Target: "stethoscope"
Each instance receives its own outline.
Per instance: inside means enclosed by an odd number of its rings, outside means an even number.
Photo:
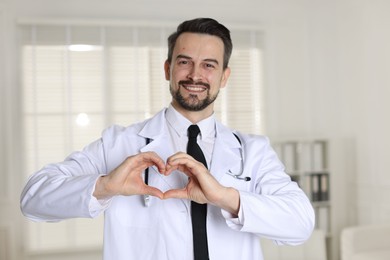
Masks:
[[[229,168],[229,170],[226,174],[238,180],[246,181],[250,181],[251,179],[250,177],[246,176],[242,176],[244,171],[244,161],[245,157],[241,141],[237,134],[233,133],[234,135],[237,139],[241,146],[240,153],[241,161],[240,165],[240,169],[237,173],[233,173]],[[146,168],[144,174],[144,181],[146,185],[148,185],[149,175],[149,168]],[[144,195],[144,202],[146,207],[148,207],[150,204],[150,195]],[[146,138],[146,145],[150,143],[150,138]]]
[[[227,174],[231,176],[236,179],[246,181],[250,181],[251,179],[250,177],[246,176],[242,177],[242,175],[244,171],[244,158],[245,160],[244,153],[244,149],[243,149],[241,141],[237,134],[233,133],[234,135],[237,139],[241,146],[240,150],[241,162],[240,167],[240,171],[237,173],[233,173],[229,168],[229,171],[225,174]]]

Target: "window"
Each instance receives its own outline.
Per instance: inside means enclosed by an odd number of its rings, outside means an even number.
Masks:
[[[169,104],[171,98],[168,85],[164,76],[163,65],[167,54],[166,39],[175,28],[168,26],[136,25],[100,26],[30,24],[26,22],[20,26],[23,103],[23,115],[25,150],[25,167],[26,177],[47,163],[60,161],[72,151],[77,150],[98,138],[103,129],[112,124],[128,125],[151,116]],[[222,90],[215,106],[216,113],[222,122],[235,129],[253,133],[261,133],[263,128],[262,119],[262,63],[261,32],[249,30],[232,30],[234,49],[230,64],[232,74],[227,87]],[[26,222],[29,230],[26,243],[28,251],[64,250],[100,246],[102,242],[102,216],[94,220],[74,219],[55,224]]]

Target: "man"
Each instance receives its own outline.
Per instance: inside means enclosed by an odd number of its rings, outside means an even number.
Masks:
[[[301,189],[289,178],[266,137],[233,132],[215,120],[213,109],[219,90],[225,86],[230,74],[228,64],[232,48],[229,30],[213,19],[201,18],[183,22],[168,39],[169,48],[167,60],[164,65],[165,77],[169,81],[172,100],[170,106],[146,121],[125,128],[116,126],[110,127],[103,132],[101,139],[87,146],[83,151],[73,153],[62,163],[48,165],[31,177],[22,194],[21,205],[23,213],[34,221],[57,221],[78,217],[94,217],[105,212],[104,259],[214,259],[263,259],[259,241],[259,236],[274,240],[279,244],[298,244],[304,242],[311,234],[314,224],[314,213],[309,201]],[[190,151],[190,138],[201,147],[205,161]],[[200,129],[200,136],[191,137],[187,129],[196,124]],[[201,233],[203,246],[199,249],[195,235]],[[202,217],[192,215],[204,204]],[[193,227],[201,217],[207,222]]]

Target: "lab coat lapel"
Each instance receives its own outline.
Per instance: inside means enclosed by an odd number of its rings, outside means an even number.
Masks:
[[[225,174],[227,172],[240,166],[241,164],[241,160],[240,151],[241,147],[239,142],[230,129],[217,122],[216,127],[217,134],[216,137],[214,147],[210,171],[217,180],[220,180]]]
[[[167,158],[174,154],[175,152],[172,142],[169,142],[170,138],[166,123],[165,114],[166,108],[149,120],[146,123],[139,133],[139,134],[145,138],[149,138],[150,140],[149,144],[146,145],[140,149],[141,152],[152,151],[159,155],[166,162]],[[183,187],[183,178],[178,178],[174,173],[168,176],[161,176],[170,188],[176,188]],[[151,174],[154,170],[151,167]],[[184,175],[184,179],[187,179]]]
[[[152,151],[156,152],[164,161],[173,153],[173,148],[171,143],[166,141],[168,136],[168,132],[165,118],[165,114],[166,108],[158,113],[156,115],[146,122],[142,129],[139,131],[139,135],[146,139],[149,138],[150,142],[145,146],[141,148],[141,152]]]

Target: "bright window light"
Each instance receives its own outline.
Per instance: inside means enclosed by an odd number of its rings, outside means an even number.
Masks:
[[[77,125],[81,126],[85,126],[89,125],[90,121],[88,114],[85,113],[81,113],[77,115],[76,121]]]
[[[69,45],[68,50],[71,51],[80,52],[97,51],[102,49],[102,47],[101,46],[93,45],[79,44],[75,44],[73,45]]]

